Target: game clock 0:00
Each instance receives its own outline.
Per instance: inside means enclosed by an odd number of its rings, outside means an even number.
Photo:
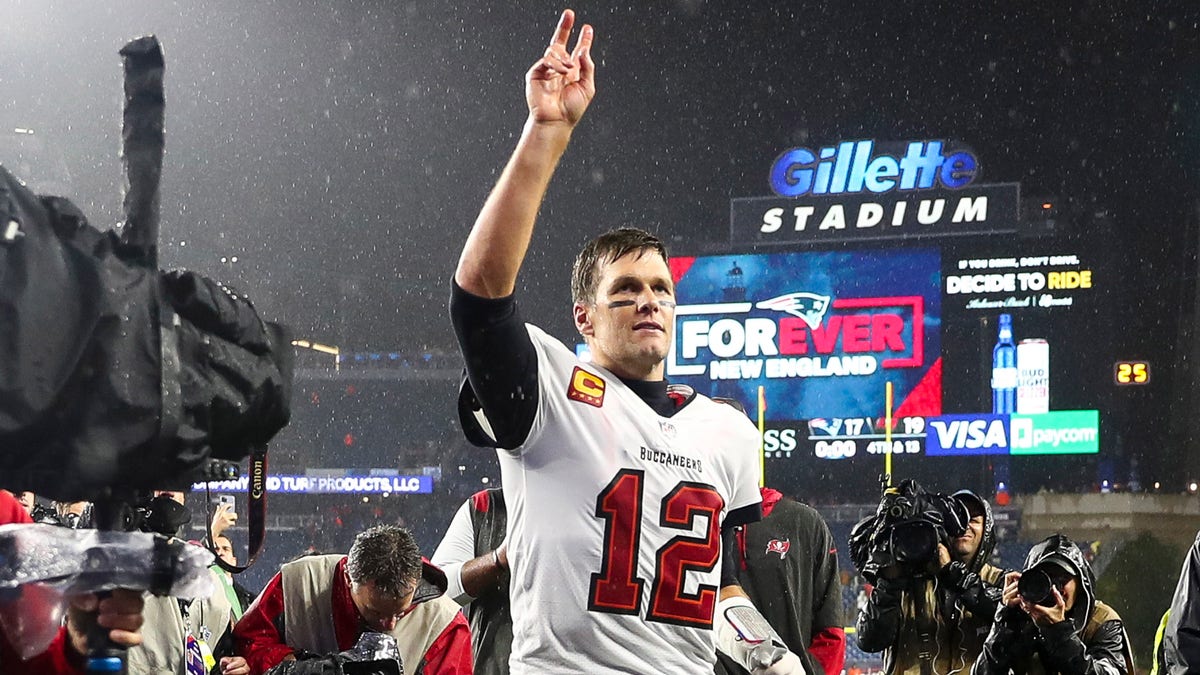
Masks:
[[[1130,385],[1142,385],[1150,383],[1150,364],[1145,361],[1117,361],[1114,366],[1114,383],[1121,386]]]

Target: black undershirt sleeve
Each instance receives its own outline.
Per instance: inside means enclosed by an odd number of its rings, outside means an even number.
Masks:
[[[720,586],[740,585],[738,578],[739,551],[736,536],[738,528],[748,524],[762,519],[762,504],[760,502],[731,511],[726,517],[721,528],[722,546],[721,579]]]
[[[732,585],[740,585],[737,572],[738,564],[738,549],[736,539],[736,527],[723,528],[721,533],[722,547],[720,586],[722,588]]]
[[[528,436],[538,409],[538,376],[536,351],[519,312],[514,296],[492,299],[473,295],[452,282],[450,315],[465,363],[467,380],[476,400],[488,418],[498,447],[513,448],[520,446]]]
[[[762,520],[763,516],[762,503],[758,502],[731,511],[725,518],[721,525],[723,531],[727,530],[731,530],[739,526]]]

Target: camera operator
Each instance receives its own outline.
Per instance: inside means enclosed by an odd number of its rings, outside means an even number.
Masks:
[[[84,672],[84,660],[88,650],[88,632],[91,621],[110,629],[109,639],[119,646],[131,647],[140,644],[142,637],[140,630],[143,622],[143,605],[140,593],[119,588],[102,601],[90,593],[71,598],[66,624],[45,651],[26,661],[20,661],[16,647],[0,629],[0,673],[23,673],[27,675],[80,674]],[[26,509],[8,491],[0,490],[0,525],[13,524],[27,524],[32,522]]]
[[[1006,573],[1002,601],[982,654],[974,667],[973,675],[1044,673],[1061,673],[1065,675],[1129,675],[1134,672],[1131,648],[1121,619],[1113,609],[1096,599],[1094,575],[1082,553],[1071,540],[1059,533],[1035,545],[1028,554],[1023,571]]]
[[[446,575],[423,558],[409,530],[394,525],[380,525],[358,533],[348,554],[305,556],[283,565],[233,629],[238,651],[245,656],[254,675],[268,672],[272,675],[326,673],[339,664],[341,653],[352,648],[368,633],[385,633],[396,641],[404,672],[428,675],[472,675],[471,631],[456,602],[444,596],[447,586]]]
[[[966,489],[949,496],[924,492],[909,480],[896,489],[888,489],[877,515],[860,522],[851,534],[851,552],[860,571],[875,587],[858,617],[856,629],[860,648],[868,652],[885,651],[886,671],[889,675],[904,673],[944,675],[968,671],[977,657],[1001,594],[1002,571],[987,563],[995,544],[994,524],[988,502]],[[924,531],[932,532],[927,541],[916,535]]]

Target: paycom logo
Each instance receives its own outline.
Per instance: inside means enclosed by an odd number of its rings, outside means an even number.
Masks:
[[[1093,454],[1099,451],[1098,411],[1092,410],[1056,411],[1033,415],[998,415],[990,414],[968,415],[948,415],[927,419],[926,454],[933,456],[955,456],[989,454],[1034,455],[1063,454]]]
[[[1093,410],[1059,411],[1035,415],[1010,415],[1010,455],[1074,454],[1090,454],[1099,452],[1098,411]]]

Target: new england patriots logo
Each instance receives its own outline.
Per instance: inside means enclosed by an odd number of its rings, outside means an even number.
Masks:
[[[843,419],[833,419],[815,418],[808,421],[809,435],[837,436],[842,428]]]
[[[756,303],[755,307],[759,309],[766,309],[784,312],[803,320],[810,329],[815,330],[821,325],[824,316],[830,306],[830,297],[807,292],[795,292]]]

